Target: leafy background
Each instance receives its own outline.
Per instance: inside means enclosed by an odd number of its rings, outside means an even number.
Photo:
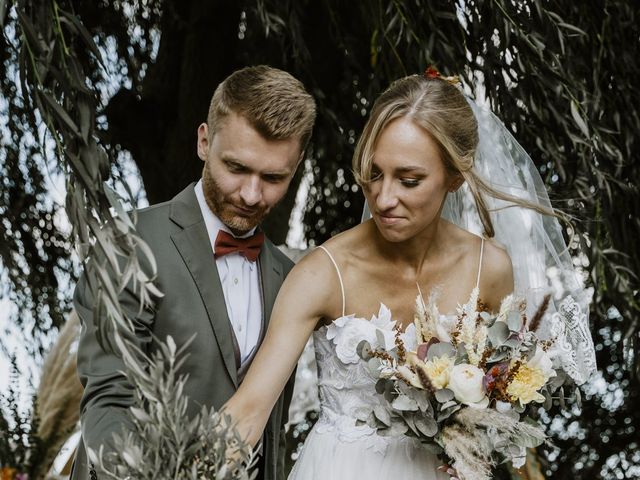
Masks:
[[[639,3],[617,0],[588,2],[484,0],[462,2],[413,0],[348,2],[334,0],[146,1],[60,1],[0,1],[3,34],[0,38],[0,173],[0,250],[2,297],[12,305],[10,330],[19,332],[19,347],[38,362],[69,315],[71,286],[78,272],[78,258],[72,250],[73,238],[93,220],[87,214],[83,228],[69,212],[73,204],[58,193],[99,191],[99,179],[108,180],[116,191],[132,185],[134,205],[167,200],[200,175],[201,164],[195,153],[196,126],[205,119],[211,93],[220,80],[242,65],[265,63],[287,70],[302,80],[318,101],[319,115],[309,155],[290,192],[265,225],[269,235],[278,243],[285,243],[299,186],[307,193],[302,216],[304,238],[310,247],[359,222],[363,199],[350,173],[350,157],[373,100],[393,79],[435,65],[442,73],[459,75],[468,91],[487,101],[533,157],[546,182],[554,205],[573,216],[577,235],[573,251],[595,293],[591,316],[600,372],[584,389],[586,400],[581,411],[547,418],[556,447],[543,449],[540,457],[547,474],[559,478],[633,478],[640,475],[640,458],[638,441],[640,356],[638,286],[639,259],[635,245],[640,233],[637,133],[640,129],[639,67]],[[104,148],[103,155],[81,156],[84,144],[64,129],[50,102],[33,89],[37,61],[48,51],[52,53],[41,79],[44,90]],[[98,195],[92,209],[97,217],[108,216],[108,202]],[[57,47],[38,52],[25,46],[57,40]],[[0,340],[6,355],[15,352],[4,334]],[[79,168],[92,169],[88,181],[78,174]],[[30,32],[20,14],[35,26]]]

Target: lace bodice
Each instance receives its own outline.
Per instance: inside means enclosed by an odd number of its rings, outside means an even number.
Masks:
[[[358,343],[363,339],[370,338],[375,328],[370,320],[351,315],[340,317],[328,326],[323,326],[313,334],[318,374],[318,388],[320,404],[320,415],[315,427],[320,432],[333,431],[343,441],[365,441],[368,448],[372,448],[380,453],[385,452],[389,439],[375,434],[375,430],[366,425],[356,425],[358,417],[366,416],[374,406],[383,404],[383,398],[375,393],[375,381],[370,372],[366,363],[359,358],[356,351]]]
[[[377,435],[374,429],[365,424],[357,425],[358,419],[365,420],[369,413],[378,405],[384,406],[384,398],[375,393],[375,379],[369,370],[367,363],[361,360],[357,353],[357,346],[364,339],[375,349],[380,347],[390,351],[395,344],[395,323],[392,319],[390,310],[382,303],[379,312],[370,319],[345,314],[346,297],[343,280],[337,263],[326,247],[320,246],[326,253],[335,267],[340,286],[342,299],[342,316],[314,332],[313,336],[318,374],[318,389],[320,405],[320,416],[314,428],[319,432],[333,431],[343,441],[364,441],[368,447],[383,454],[390,442],[406,445],[410,458],[420,444],[417,440],[406,436],[396,437],[386,437]],[[444,333],[450,332],[456,320],[455,315],[439,315],[438,327],[442,328]],[[416,345],[415,326],[411,323],[402,334],[405,345]],[[475,292],[477,292],[480,279],[484,242],[484,238],[481,243],[480,255]]]
[[[365,424],[357,425],[358,418],[363,419],[378,405],[384,405],[383,397],[375,393],[375,380],[366,362],[362,361],[357,353],[357,346],[363,339],[368,341],[373,348],[381,347],[390,348],[395,344],[394,322],[391,317],[391,311],[382,303],[379,313],[370,320],[352,315],[343,316],[314,332],[313,336],[318,374],[318,387],[320,406],[320,415],[315,427],[319,432],[334,431],[342,441],[364,441],[368,447],[383,454],[390,442],[405,443],[409,450],[417,448],[416,440],[408,437],[385,437],[375,434],[375,430]],[[407,344],[415,344],[415,327],[411,324],[402,335]],[[441,315],[443,326],[455,322],[455,316]]]

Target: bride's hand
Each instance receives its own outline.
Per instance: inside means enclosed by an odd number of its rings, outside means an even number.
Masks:
[[[457,471],[451,466],[446,464],[438,467],[438,470],[447,474],[450,476],[450,480],[460,480]]]

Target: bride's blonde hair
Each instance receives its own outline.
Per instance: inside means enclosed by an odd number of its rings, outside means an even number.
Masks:
[[[552,210],[507,194],[495,189],[478,175],[474,168],[474,159],[479,140],[477,120],[469,104],[460,90],[447,79],[440,77],[427,77],[423,75],[411,75],[395,81],[377,99],[355,149],[353,160],[353,170],[357,182],[365,189],[370,182],[374,152],[380,134],[389,123],[397,118],[408,117],[425,130],[436,143],[439,149],[441,158],[447,170],[452,174],[461,176],[467,184],[474,198],[480,219],[486,236],[492,238],[495,233],[484,195],[504,200],[513,204],[534,210],[545,215],[560,216]]]

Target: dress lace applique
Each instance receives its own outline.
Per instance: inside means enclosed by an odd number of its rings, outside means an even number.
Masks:
[[[390,349],[395,343],[395,323],[387,306],[381,305],[379,313],[370,320],[352,315],[345,315],[314,332],[313,336],[318,374],[318,390],[320,405],[320,416],[309,435],[288,480],[350,480],[354,478],[393,478],[397,480],[411,480],[418,478],[429,480],[442,480],[448,477],[436,469],[442,463],[416,439],[405,435],[392,437],[379,435],[365,423],[359,424],[358,418],[365,418],[375,405],[383,405],[384,399],[375,393],[375,381],[366,363],[357,356],[357,346],[363,340],[367,340],[373,348],[384,345]],[[411,324],[403,334],[405,340],[415,342],[415,327]]]

